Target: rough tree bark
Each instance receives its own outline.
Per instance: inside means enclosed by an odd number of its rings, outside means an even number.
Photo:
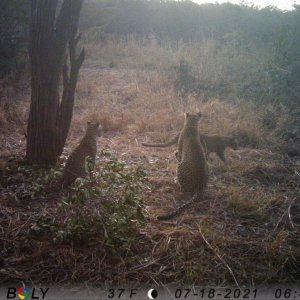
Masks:
[[[79,71],[84,59],[84,48],[77,57],[76,54],[76,48],[80,37],[77,34],[79,17],[82,4],[82,0],[64,0],[58,14],[57,15],[58,0],[31,0],[31,35],[30,46],[31,82],[31,103],[28,123],[27,144],[26,156],[30,163],[42,165],[50,165],[55,163],[62,152],[67,136],[72,118],[74,101],[74,95]],[[63,79],[63,92],[60,91],[60,87],[61,79]]]

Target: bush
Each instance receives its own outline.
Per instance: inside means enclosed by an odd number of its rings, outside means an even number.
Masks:
[[[25,69],[25,61],[27,53],[27,49],[29,14],[29,6],[30,2],[25,0],[2,0],[0,6],[0,77],[8,74],[13,71],[17,73]]]
[[[146,175],[141,167],[129,168],[122,162],[120,161],[110,152],[102,151],[103,160],[100,168],[98,167],[86,178],[78,178],[73,185],[70,186],[55,216],[46,214],[41,217],[31,229],[31,234],[37,239],[42,239],[46,236],[55,243],[70,243],[76,246],[87,246],[92,244],[102,242],[114,254],[119,254],[126,250],[127,248],[138,233],[138,228],[143,225],[145,221],[143,211],[142,193],[146,186]]]

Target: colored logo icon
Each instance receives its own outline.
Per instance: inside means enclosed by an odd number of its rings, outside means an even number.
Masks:
[[[148,297],[149,299],[153,299],[157,298],[158,294],[158,292],[154,289],[150,289],[148,292]]]
[[[30,289],[25,287],[25,288],[22,287],[18,289],[18,297],[23,300],[24,299],[28,299],[30,296]]]

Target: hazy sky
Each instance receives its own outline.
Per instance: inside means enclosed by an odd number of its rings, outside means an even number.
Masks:
[[[257,6],[262,7],[268,6],[271,5],[276,6],[280,9],[284,10],[288,10],[293,8],[292,5],[295,4],[300,4],[300,0],[256,0],[253,0],[249,1],[243,1],[246,3],[252,3]],[[192,1],[196,2],[200,4],[205,3],[219,3],[230,2],[236,4],[238,4],[242,2],[239,0],[194,0]]]

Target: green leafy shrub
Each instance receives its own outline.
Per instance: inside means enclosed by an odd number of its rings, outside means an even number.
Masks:
[[[38,239],[43,239],[42,236],[46,234],[50,240],[56,243],[70,243],[76,246],[85,246],[100,242],[110,249],[110,252],[114,254],[120,254],[128,248],[139,232],[138,229],[146,222],[143,213],[142,191],[147,187],[146,174],[141,167],[129,167],[124,163],[119,160],[110,152],[102,151],[102,155],[103,159],[98,167],[85,178],[78,178],[74,183],[67,191],[59,207],[55,216],[44,216],[38,220],[31,230],[31,234]]]
[[[13,72],[15,73],[24,71],[25,67],[27,42],[28,36],[28,28],[30,12],[30,2],[25,0],[2,0],[0,6],[0,77],[5,76]]]

